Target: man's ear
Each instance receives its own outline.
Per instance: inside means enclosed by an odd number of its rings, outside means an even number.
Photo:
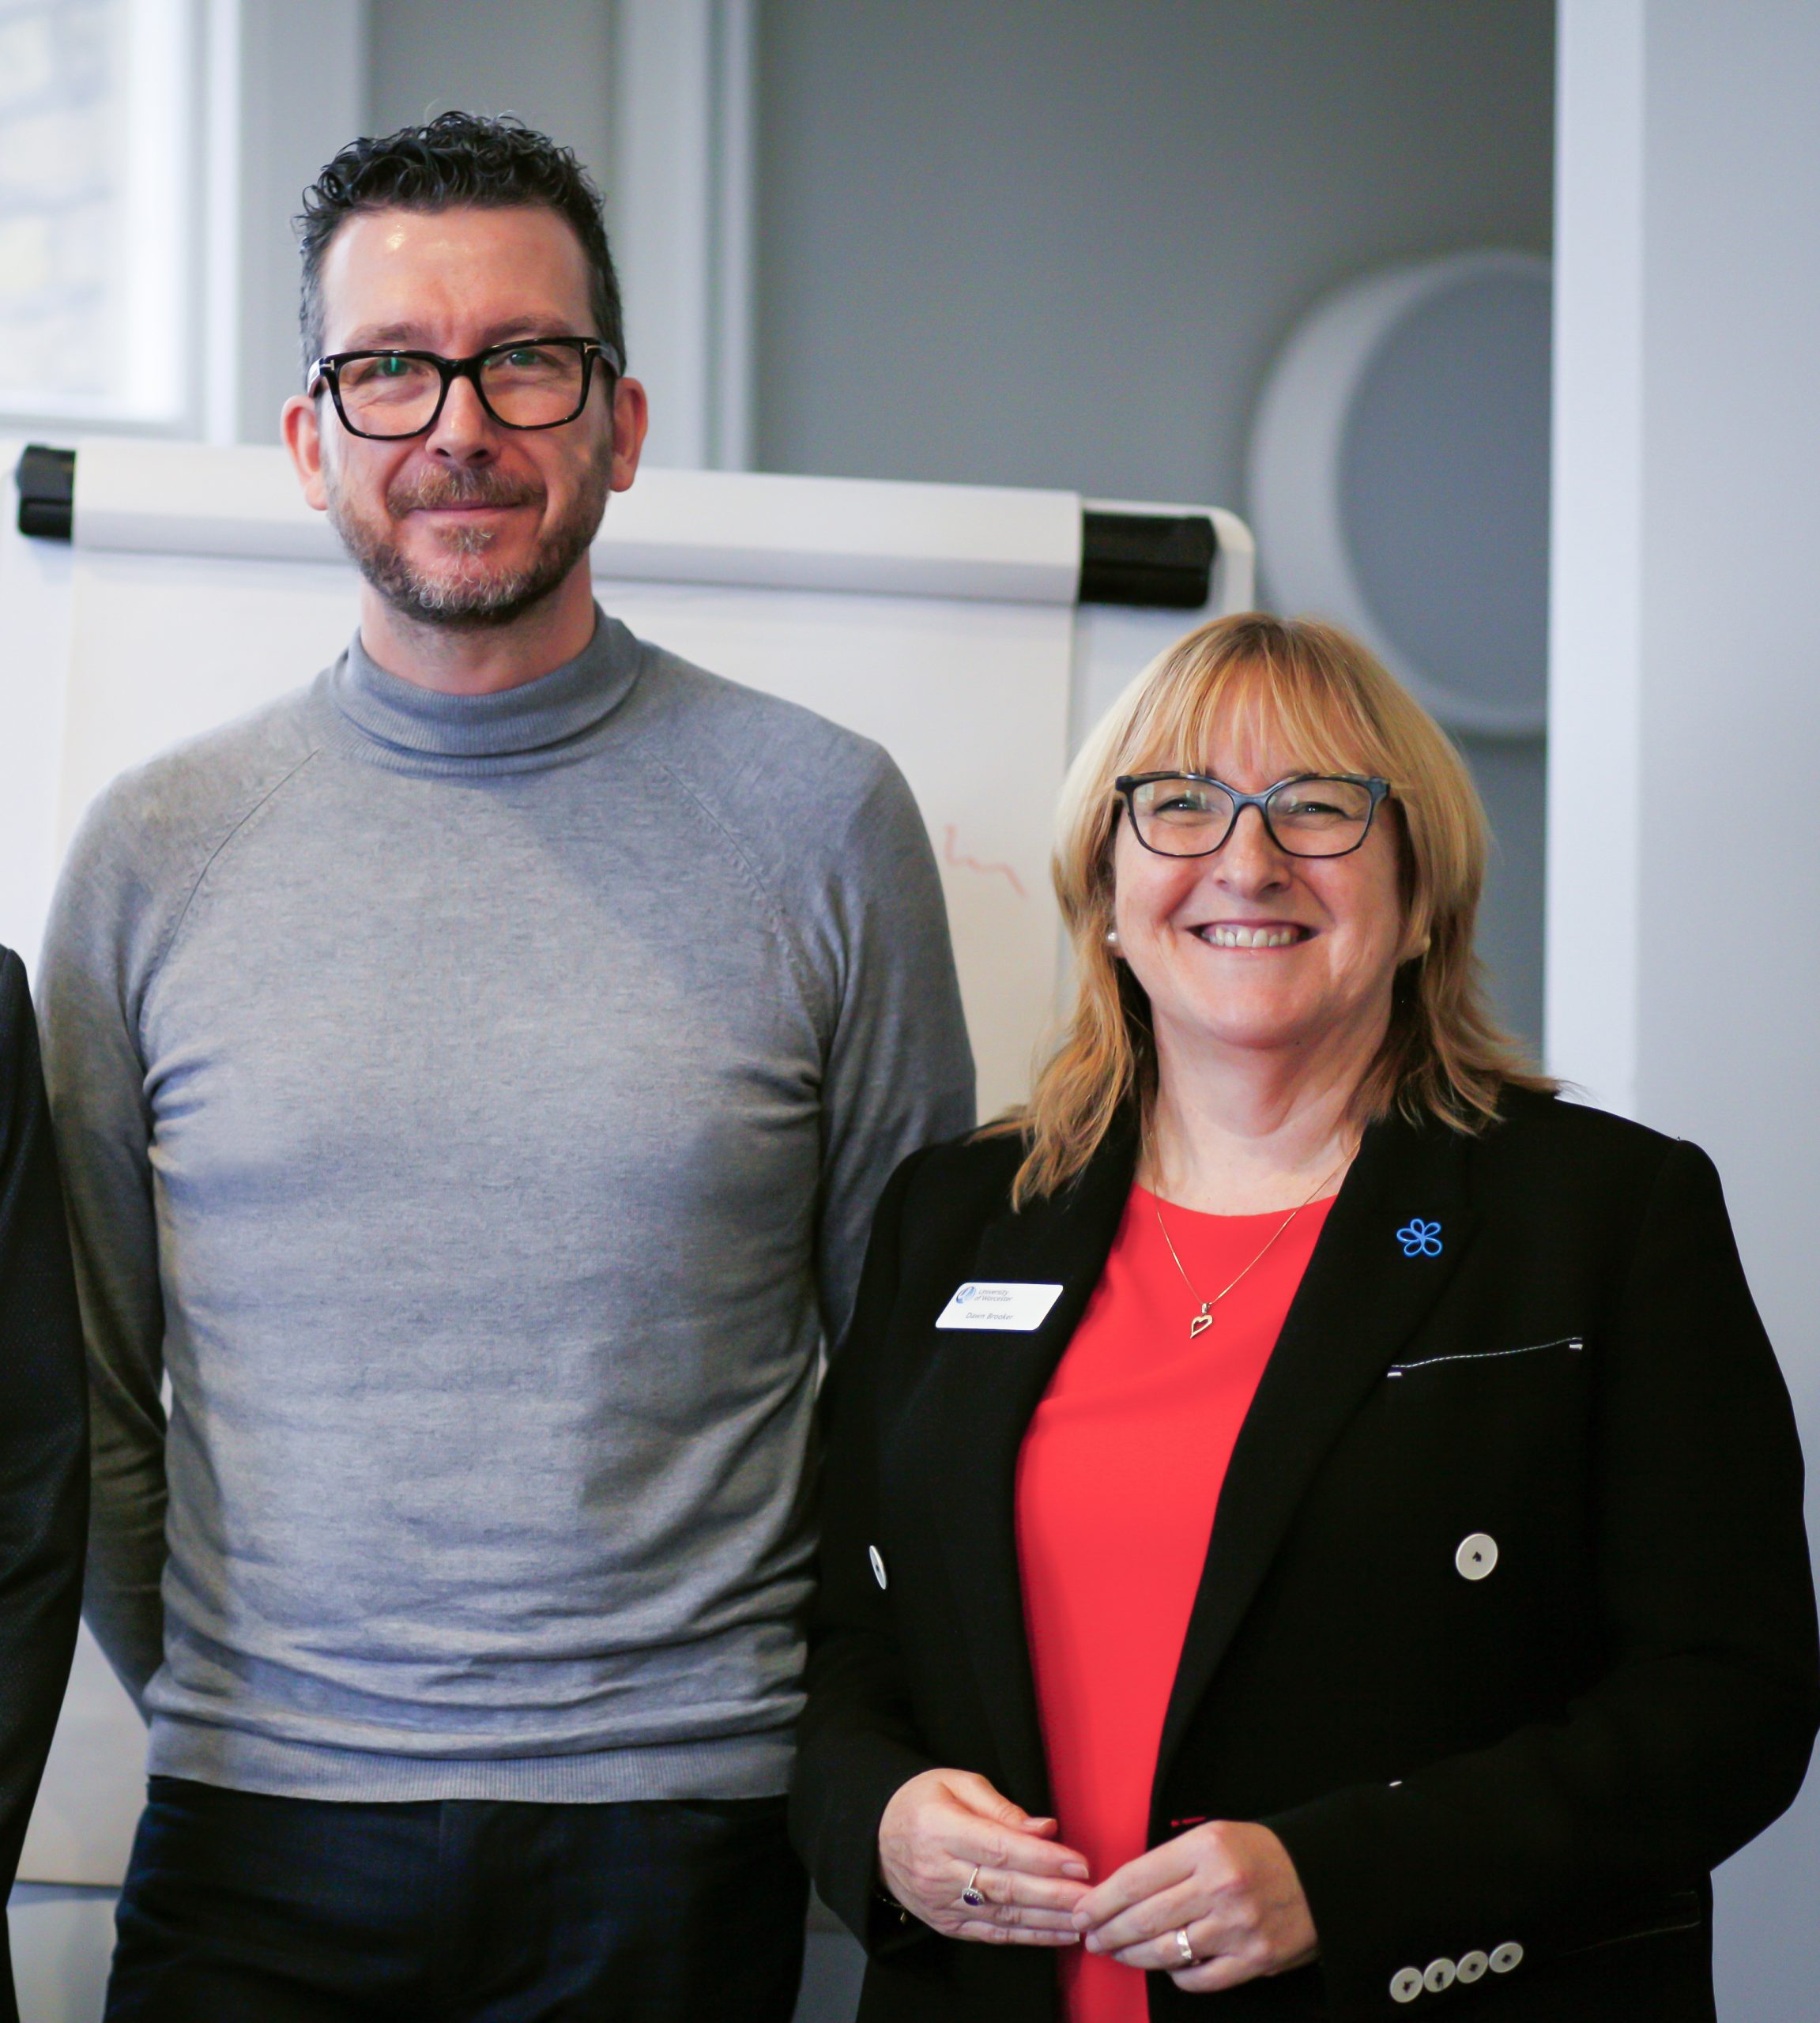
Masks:
[[[322,469],[322,439],[316,402],[299,394],[287,399],[281,413],[281,426],[283,439],[290,454],[306,501],[315,510],[326,512],[328,502]]]
[[[612,394],[613,454],[611,489],[624,492],[633,484],[648,426],[648,403],[645,389],[638,380],[622,376],[615,384]]]

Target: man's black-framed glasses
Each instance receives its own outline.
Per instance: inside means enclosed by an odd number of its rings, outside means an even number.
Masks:
[[[1211,855],[1224,846],[1245,807],[1257,808],[1271,840],[1284,854],[1324,859],[1343,856],[1361,847],[1370,831],[1376,811],[1390,790],[1386,779],[1365,776],[1305,774],[1290,777],[1257,793],[1243,793],[1210,776],[1177,772],[1156,772],[1117,778],[1114,789],[1123,800],[1140,844],[1156,854],[1178,858]]]
[[[310,394],[329,390],[342,424],[351,434],[371,439],[401,439],[424,434],[435,426],[454,379],[470,380],[485,411],[502,426],[520,430],[550,429],[575,420],[586,404],[597,360],[612,381],[623,373],[623,361],[609,345],[588,337],[557,336],[519,338],[457,360],[420,350],[382,349],[330,354],[314,360],[307,379]]]

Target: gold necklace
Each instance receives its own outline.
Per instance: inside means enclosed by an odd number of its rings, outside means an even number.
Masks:
[[[1161,1197],[1153,1193],[1152,1201],[1159,1230],[1174,1263],[1191,1295],[1199,1304],[1199,1311],[1191,1320],[1188,1333],[1192,1340],[1212,1325],[1215,1317],[1211,1309],[1227,1297],[1271,1249],[1297,1217],[1350,1162],[1353,1155],[1350,1155],[1323,1177],[1304,1200],[1294,1207],[1237,1275],[1210,1299],[1203,1299],[1187,1273],[1171,1240],[1162,1215]]]

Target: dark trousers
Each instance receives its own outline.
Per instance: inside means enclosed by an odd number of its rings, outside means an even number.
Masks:
[[[154,1777],[120,1901],[107,2023],[789,2023],[801,1973],[808,1883],[785,1838],[784,1799],[552,1805],[496,1802],[345,1803],[272,1797]]]

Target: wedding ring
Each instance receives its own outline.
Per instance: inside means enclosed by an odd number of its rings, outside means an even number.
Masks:
[[[965,1886],[960,1893],[962,1902],[971,1908],[981,1908],[986,1901],[985,1896],[977,1887],[978,1878],[981,1871],[979,1865],[975,1865]]]
[[[1185,1967],[1197,1964],[1196,1956],[1185,1928],[1179,1928],[1174,1932],[1174,1936],[1182,1965]]]

